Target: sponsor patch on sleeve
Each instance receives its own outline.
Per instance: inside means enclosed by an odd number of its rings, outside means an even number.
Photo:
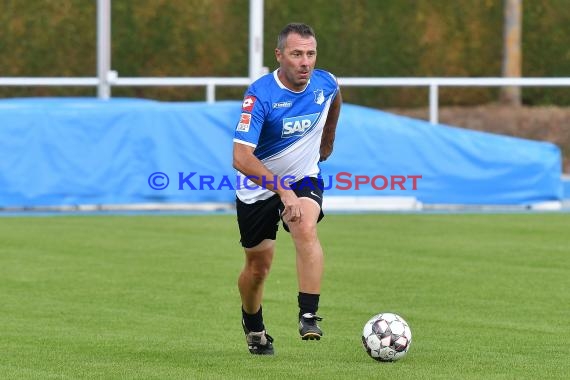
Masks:
[[[250,125],[251,121],[251,114],[245,113],[241,113],[240,120],[237,126],[236,130],[240,132],[248,132],[249,130]]]
[[[256,98],[255,96],[251,96],[251,95],[245,97],[243,102],[242,105],[242,109],[243,111],[252,112]]]

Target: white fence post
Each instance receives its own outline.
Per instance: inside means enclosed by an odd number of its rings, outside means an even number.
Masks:
[[[209,82],[206,86],[206,99],[207,103],[211,103],[210,104],[215,102],[215,83],[211,82]]]
[[[429,87],[429,117],[430,123],[434,125],[438,123],[438,106],[439,102],[438,97],[438,85],[436,81],[433,81]]]
[[[97,0],[97,73],[99,82],[98,85],[98,98],[103,99],[109,99],[111,94],[109,79],[109,73],[111,70],[111,51],[110,47],[111,43],[111,17],[110,0]]]
[[[249,77],[252,82],[258,78],[263,74],[263,36],[264,4],[263,0],[250,0],[249,3],[249,56]]]

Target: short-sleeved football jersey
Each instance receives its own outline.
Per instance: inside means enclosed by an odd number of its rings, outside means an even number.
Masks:
[[[254,147],[254,154],[271,172],[280,177],[287,176],[287,184],[308,176],[317,177],[319,173],[320,143],[323,130],[330,106],[338,91],[338,85],[335,77],[327,71],[315,69],[305,89],[299,92],[292,91],[285,87],[278,78],[277,70],[262,77],[250,85],[246,92],[239,121],[235,129],[234,141]],[[245,186],[237,186],[236,195],[243,203],[251,203],[271,197],[273,192],[248,181]]]

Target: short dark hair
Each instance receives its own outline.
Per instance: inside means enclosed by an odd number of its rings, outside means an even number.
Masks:
[[[282,51],[285,46],[285,42],[289,34],[293,33],[298,34],[304,38],[313,37],[316,39],[315,33],[311,26],[303,23],[288,23],[282,30],[278,35],[277,44],[277,49]]]

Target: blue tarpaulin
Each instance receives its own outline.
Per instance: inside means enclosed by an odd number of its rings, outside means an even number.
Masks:
[[[514,205],[559,200],[561,196],[561,152],[556,145],[546,142],[540,142],[441,125],[434,126],[425,121],[413,119],[353,105],[344,107],[334,155],[323,167],[325,179],[330,177],[327,173],[351,172],[371,176],[375,174],[383,176],[388,180],[388,187],[380,192],[385,195],[400,196],[415,196],[425,204],[469,204],[494,205],[503,204]],[[359,195],[379,195],[379,191],[370,186],[363,185],[358,191]],[[405,186],[395,186],[391,191],[392,178],[397,181],[397,176],[406,177]],[[412,190],[413,178],[407,176],[422,176],[416,180],[417,190]],[[340,195],[344,192],[333,187],[328,194]],[[386,183],[380,178],[376,184],[380,187]]]
[[[241,101],[228,101],[211,104],[200,102],[165,102],[137,99],[113,99],[106,101],[88,98],[0,99],[0,207],[18,207],[60,205],[207,202],[234,202],[236,179],[231,163],[233,131],[240,115]],[[423,203],[513,205],[558,200],[562,197],[560,149],[551,143],[532,141],[440,125],[434,126],[426,122],[345,103],[341,112],[333,156],[322,165],[323,176],[330,195],[414,196]]]

